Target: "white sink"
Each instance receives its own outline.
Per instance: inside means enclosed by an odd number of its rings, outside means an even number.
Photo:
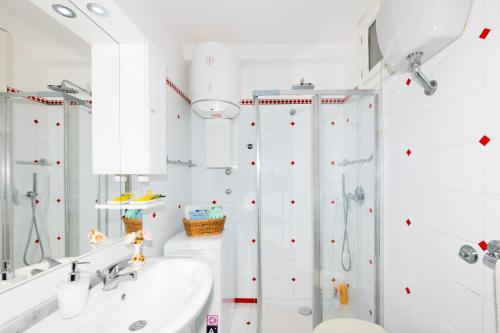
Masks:
[[[155,258],[147,260],[143,268],[139,273],[137,280],[122,282],[117,289],[110,291],[102,291],[102,284],[91,289],[85,313],[75,318],[69,319],[60,319],[58,310],[31,328],[26,332],[104,332],[129,332],[130,325],[137,321],[147,321],[146,325],[136,332],[145,333],[175,333],[186,329],[196,318],[204,306],[211,292],[213,281],[211,269],[207,264],[193,259],[176,259]]]

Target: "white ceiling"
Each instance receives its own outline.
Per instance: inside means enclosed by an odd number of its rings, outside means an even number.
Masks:
[[[1,28],[29,43],[36,46],[51,47],[88,47],[88,44],[57,22],[44,12],[28,0],[0,0],[0,28]]]
[[[188,45],[209,40],[214,40],[230,44],[246,45],[255,44],[306,44],[329,43],[344,43],[349,41],[353,34],[360,19],[373,0],[217,0],[120,0],[118,4],[132,17],[141,17],[169,24],[184,45]]]

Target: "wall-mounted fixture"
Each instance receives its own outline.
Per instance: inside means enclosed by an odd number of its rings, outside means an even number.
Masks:
[[[70,18],[74,18],[76,17],[76,13],[71,9],[68,7],[61,4],[53,4],[52,7],[53,10],[59,14],[65,17]]]
[[[88,10],[90,12],[98,16],[103,17],[108,17],[109,15],[109,11],[104,7],[103,6],[96,3],[87,3],[86,7]]]
[[[431,95],[437,90],[437,82],[428,80],[423,74],[420,66],[439,52],[460,36],[463,32],[469,16],[472,0],[385,0],[376,19],[376,31],[380,50],[389,69],[394,72],[410,72],[416,82],[422,86],[426,95]]]
[[[221,168],[234,167],[233,154],[232,124],[231,119],[237,117],[240,113],[240,61],[239,56],[234,49],[227,45],[215,42],[204,42],[196,46],[193,50],[192,60],[191,87],[192,110],[200,117],[206,119],[206,132],[207,154],[206,167],[213,168]]]
[[[214,42],[204,42],[194,47],[192,57],[191,91],[192,107],[193,111],[201,117],[207,119],[216,118],[229,119],[234,118],[239,115],[240,111],[239,101],[240,97],[240,61],[239,56],[233,48],[225,44]]]

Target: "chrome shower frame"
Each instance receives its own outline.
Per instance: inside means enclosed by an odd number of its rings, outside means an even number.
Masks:
[[[67,93],[55,91],[45,91],[41,92],[0,92],[0,119],[4,120],[3,125],[4,138],[3,139],[4,145],[0,149],[6,159],[2,161],[0,176],[0,182],[1,190],[5,195],[4,200],[0,200],[0,226],[2,230],[1,237],[0,259],[7,262],[13,263],[14,246],[13,241],[13,172],[14,167],[13,152],[13,121],[12,98],[26,98],[31,96],[45,98],[63,98],[63,109],[64,125],[69,124],[69,117],[70,107],[72,103],[90,108],[92,106],[87,101],[80,99]],[[66,256],[70,256],[70,228],[71,226],[69,206],[69,139],[69,126],[64,126],[64,150],[63,163],[65,184],[64,189],[64,205],[65,227],[64,233],[65,251]]]
[[[381,183],[383,166],[382,162],[383,148],[381,137],[381,119],[379,104],[379,91],[374,89],[320,90],[295,89],[291,90],[259,90],[253,91],[253,103],[256,114],[256,121],[257,139],[256,150],[257,156],[256,160],[257,174],[256,180],[257,196],[257,263],[257,293],[257,318],[258,322],[257,332],[262,333],[262,271],[261,267],[262,257],[262,240],[261,236],[262,226],[262,165],[261,160],[262,148],[260,107],[259,99],[264,97],[279,96],[311,96],[313,101],[313,121],[312,125],[313,161],[313,196],[314,200],[313,209],[313,251],[314,255],[313,280],[313,328],[322,322],[321,282],[320,277],[321,262],[320,223],[320,205],[319,152],[319,117],[321,105],[321,99],[323,95],[332,96],[373,96],[374,100],[375,124],[375,156],[373,157],[375,165],[375,194],[376,194],[374,211],[375,225],[375,247],[374,251],[375,285],[375,301],[374,322],[380,324],[383,318],[382,285],[382,272],[381,245],[382,227],[381,223],[382,181]]]

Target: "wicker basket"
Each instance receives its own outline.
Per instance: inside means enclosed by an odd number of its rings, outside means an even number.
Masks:
[[[214,235],[220,234],[223,232],[225,223],[226,217],[220,219],[200,220],[188,220],[184,218],[183,221],[184,226],[187,236],[194,237]]]
[[[141,219],[132,219],[124,217],[122,219],[124,224],[126,233],[128,234],[142,230],[143,220]]]

